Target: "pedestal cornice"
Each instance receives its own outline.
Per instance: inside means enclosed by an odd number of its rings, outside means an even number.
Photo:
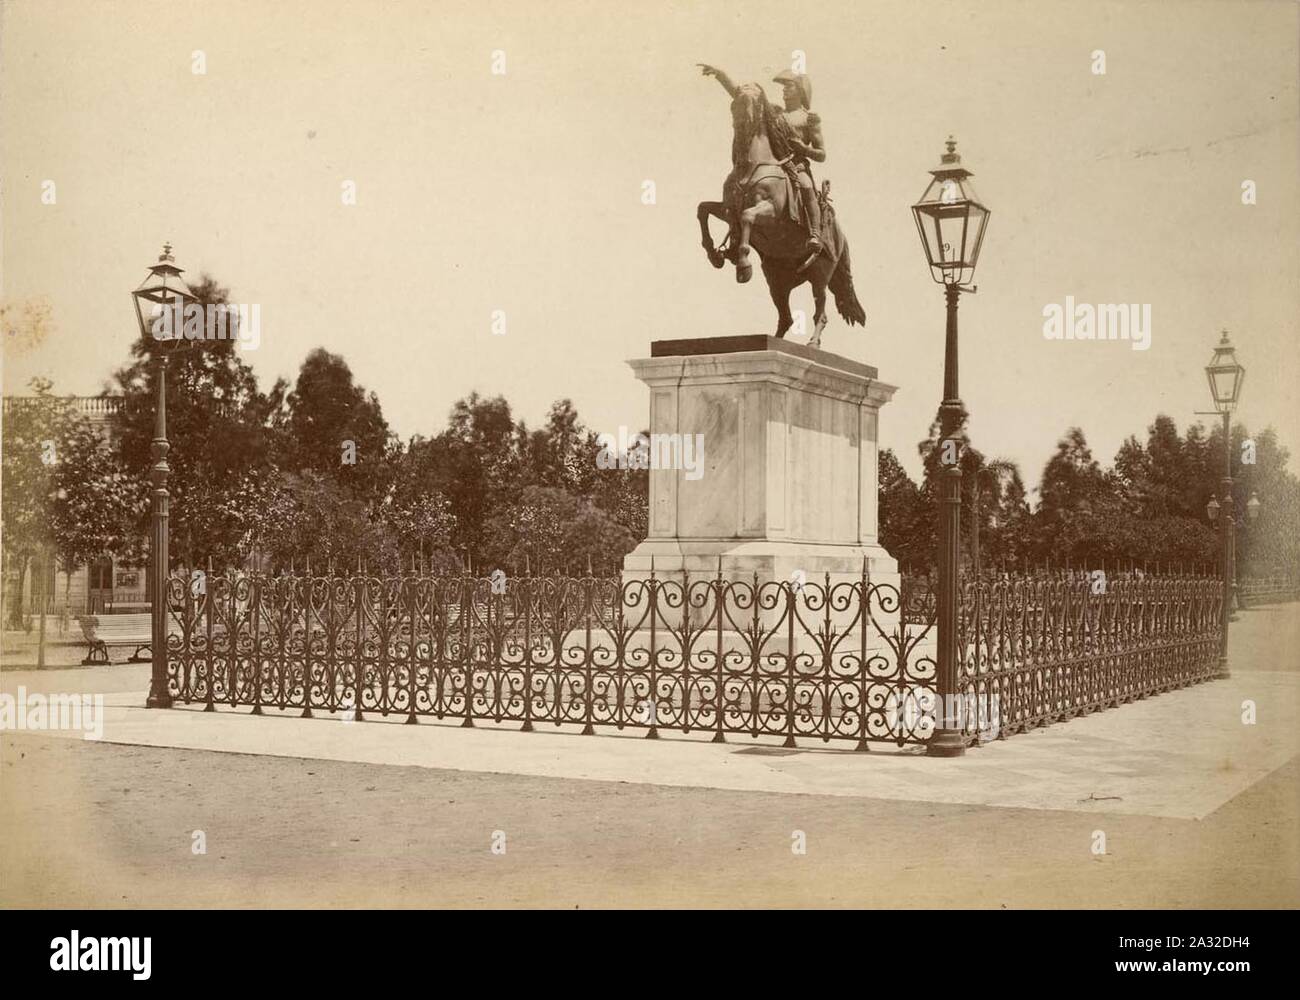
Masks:
[[[628,362],[637,378],[652,387],[703,385],[744,382],[767,382],[850,402],[878,407],[891,399],[897,387],[878,381],[876,368],[843,357],[771,337],[756,336],[653,342],[650,358],[635,359]]]

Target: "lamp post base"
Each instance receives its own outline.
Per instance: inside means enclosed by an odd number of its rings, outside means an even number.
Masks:
[[[927,756],[944,757],[953,757],[965,755],[967,747],[965,741],[960,732],[949,730],[937,732],[928,743],[926,751]]]

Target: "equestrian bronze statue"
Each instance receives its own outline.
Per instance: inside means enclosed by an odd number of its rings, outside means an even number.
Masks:
[[[865,324],[865,313],[853,289],[849,248],[829,200],[829,181],[816,190],[810,164],[826,160],[820,117],[811,111],[811,84],[806,76],[785,72],[773,79],[784,87],[784,111],[775,110],[759,84],[735,85],[722,70],[700,63],[704,75],[716,78],[732,99],[732,169],[724,183],[722,200],[701,202],[697,210],[703,247],[714,268],[721,268],[728,259],[736,266],[736,281],[743,283],[751,279],[750,246],[757,250],[772,299],[778,310],[777,337],[783,337],[794,323],[789,306],[790,291],[808,281],[812,285],[815,307],[811,346],[818,347],[827,321],[825,302],[827,287],[833,293],[838,311],[849,324]],[[728,233],[721,248],[714,245],[707,223],[710,216],[728,224]]]

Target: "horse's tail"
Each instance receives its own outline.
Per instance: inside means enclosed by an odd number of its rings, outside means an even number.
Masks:
[[[842,245],[837,265],[830,277],[828,286],[834,296],[837,309],[845,321],[850,324],[865,325],[866,314],[856,295],[853,285],[848,242],[841,237]]]

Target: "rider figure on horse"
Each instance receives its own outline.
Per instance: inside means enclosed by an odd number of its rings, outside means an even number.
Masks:
[[[790,141],[792,148],[791,160],[783,165],[799,192],[809,232],[806,254],[811,258],[820,253],[823,247],[821,236],[822,223],[820,206],[810,170],[809,161],[824,162],[826,157],[819,116],[810,109],[812,89],[808,75],[784,71],[772,79],[782,85],[785,108],[783,115],[795,136]],[[724,72],[706,64],[700,64],[704,75],[715,77],[731,97],[736,97],[736,86]]]

